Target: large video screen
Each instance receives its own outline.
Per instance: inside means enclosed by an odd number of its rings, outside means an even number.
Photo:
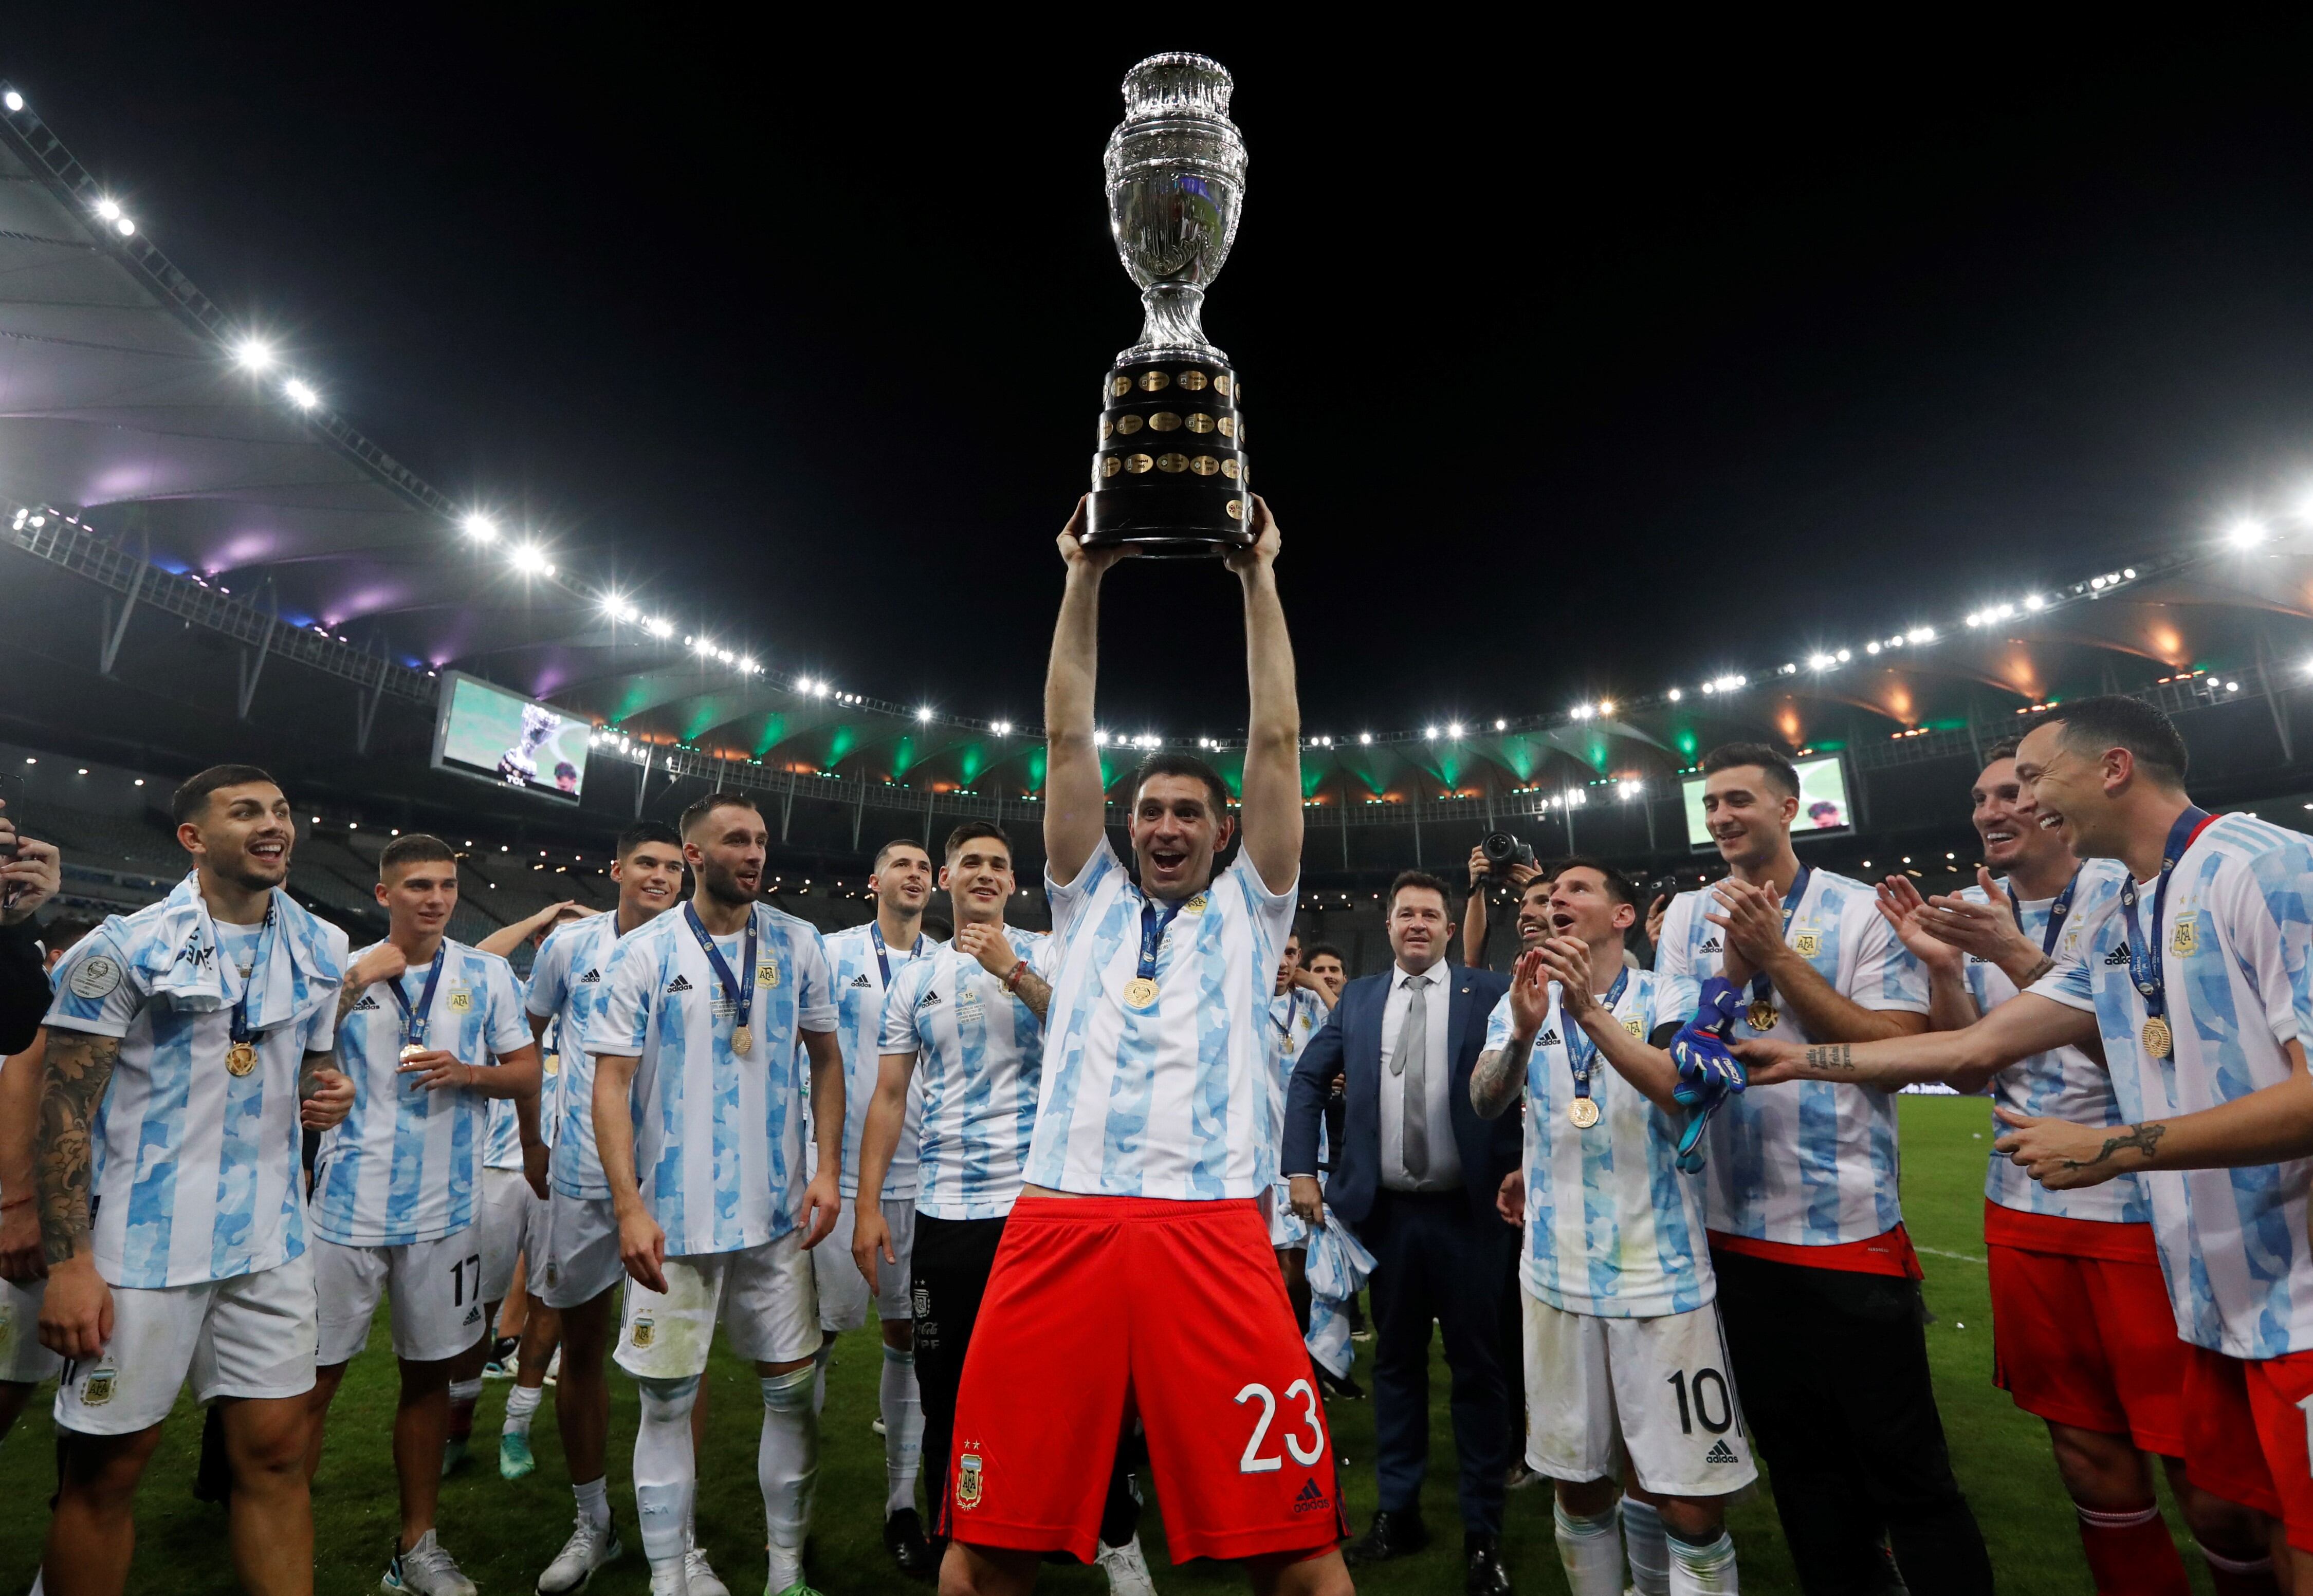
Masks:
[[[1854,829],[1842,760],[1836,754],[1794,760],[1801,788],[1799,809],[1791,829],[1795,842],[1811,837],[1851,834]],[[1703,803],[1705,778],[1699,775],[1685,778],[1682,785],[1687,831],[1691,851],[1716,851],[1708,829]]]
[[[435,741],[434,766],[573,804],[580,802],[592,728],[590,723],[454,671],[445,675]]]

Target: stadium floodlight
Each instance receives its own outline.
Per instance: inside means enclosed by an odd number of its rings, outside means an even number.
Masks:
[[[671,636],[673,632],[672,623],[662,618],[653,618],[644,623],[646,630],[655,637],[664,639]]]
[[[1842,648],[1836,651],[1834,657],[1836,662],[1840,663],[1849,662],[1851,658],[1851,652],[1848,649]]]
[[[2256,547],[2265,540],[2267,530],[2264,522],[2256,517],[2245,516],[2234,521],[2227,529],[2225,534],[2226,540],[2234,548],[2245,549]]]
[[[1570,713],[1572,718],[1578,721],[1588,721],[1595,713],[1591,705],[1586,702],[1576,705]]]
[[[283,394],[300,408],[311,410],[320,403],[317,391],[301,380],[294,377],[286,381],[283,386]]]
[[[1905,633],[1904,640],[1908,643],[1916,645],[1931,643],[1937,640],[1937,635],[1933,627],[1913,627]]]
[[[1502,718],[1496,718],[1493,728],[1497,732],[1505,732],[1507,728],[1507,720]]]
[[[0,103],[4,103],[6,109],[10,113],[22,112],[26,102],[21,93],[12,89],[6,92],[4,98],[0,98]]]
[[[1094,735],[1095,746],[1105,746],[1109,741],[1109,734],[1105,730],[1095,729]]]
[[[269,344],[260,338],[251,337],[242,338],[233,347],[233,357],[239,367],[252,372],[263,372],[270,367],[276,356]]]
[[[1360,745],[1371,745],[1373,741],[1373,735],[1369,732],[1360,732],[1358,740]]]
[[[1458,738],[1464,735],[1464,729],[1463,723],[1457,721],[1449,723],[1447,729],[1448,737]]]
[[[1012,724],[1008,720],[999,720],[993,723],[993,730],[998,736],[1007,736],[1011,734],[1013,729]]]
[[[1835,662],[1831,654],[1817,653],[1809,656],[1807,662],[1807,667],[1810,671],[1820,672],[1831,669]]]
[[[526,575],[552,575],[554,568],[541,548],[533,543],[523,543],[515,546],[508,551],[508,561],[516,571]]]
[[[919,706],[916,712],[916,718],[919,723],[928,723],[932,719],[933,712],[929,706]]]
[[[1683,689],[1675,687],[1667,690],[1667,697],[1670,702],[1676,703],[1682,701],[1684,695]]]
[[[1425,727],[1424,735],[1426,740],[1435,741],[1439,734],[1439,729],[1435,723]]]
[[[1616,795],[1622,801],[1630,802],[1641,796],[1646,789],[1643,781],[1632,779],[1623,779],[1616,784]]]
[[[1877,640],[1867,643],[1866,651],[1868,654],[1876,655],[1882,652],[1882,646]]]
[[[1600,699],[1596,706],[1597,715],[1602,718],[1610,717],[1614,715],[1616,706],[1613,701],[1608,699]]]
[[[487,543],[494,541],[498,535],[498,528],[493,518],[482,512],[472,512],[463,517],[461,523],[462,530],[479,542]]]
[[[115,222],[122,216],[122,209],[117,201],[109,197],[100,197],[95,205],[96,214],[106,222]]]
[[[132,219],[124,215],[114,219],[112,224],[117,233],[123,237],[133,236],[136,231],[136,224]]]
[[[2023,601],[2023,608],[2029,612],[2038,612],[2045,607],[2046,600],[2042,594],[2036,592],[2027,595]]]

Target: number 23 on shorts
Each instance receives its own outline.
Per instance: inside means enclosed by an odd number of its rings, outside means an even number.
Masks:
[[[1252,1381],[1242,1388],[1234,1399],[1239,1406],[1258,1401],[1262,1409],[1239,1461],[1240,1473],[1257,1474],[1281,1470],[1284,1460],[1282,1454],[1262,1455],[1262,1450],[1276,1416],[1279,1398],[1266,1386]],[[1300,1398],[1305,1404],[1305,1423],[1312,1440],[1305,1444],[1297,1433],[1298,1425],[1289,1428],[1281,1438],[1284,1447],[1297,1463],[1305,1467],[1314,1465],[1324,1455],[1326,1439],[1317,1402],[1310,1380],[1297,1380],[1283,1393],[1287,1399]]]

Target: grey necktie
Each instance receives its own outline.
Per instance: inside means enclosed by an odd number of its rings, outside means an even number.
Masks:
[[[1425,975],[1411,975],[1405,980],[1409,998],[1405,1017],[1391,1062],[1392,1074],[1403,1076],[1403,1102],[1402,1157],[1408,1177],[1418,1183],[1427,1178],[1430,1165],[1427,1114],[1427,1049],[1428,1030],[1426,989],[1432,978]]]

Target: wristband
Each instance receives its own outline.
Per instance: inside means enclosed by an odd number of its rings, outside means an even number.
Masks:
[[[1016,994],[1018,982],[1023,975],[1028,971],[1029,966],[1026,959],[1020,959],[1003,982],[1007,990]]]

